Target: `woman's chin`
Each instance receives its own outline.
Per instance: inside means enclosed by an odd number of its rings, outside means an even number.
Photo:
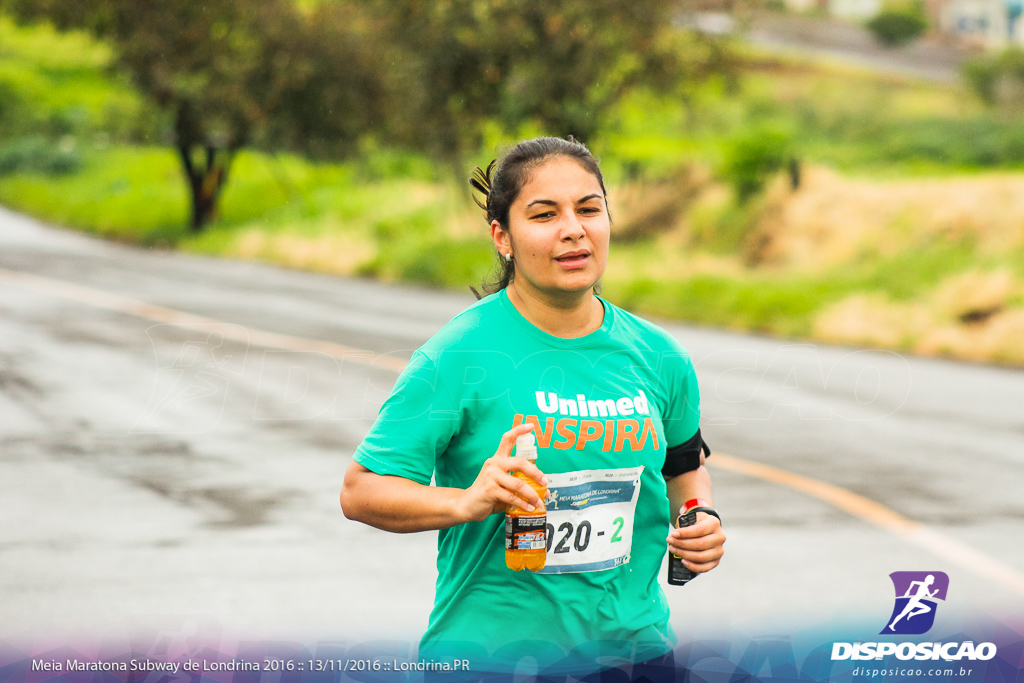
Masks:
[[[593,273],[566,273],[555,279],[544,289],[551,293],[578,294],[584,293],[593,288],[600,281],[600,276]]]

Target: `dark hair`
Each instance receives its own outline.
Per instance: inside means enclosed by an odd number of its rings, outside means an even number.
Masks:
[[[570,136],[566,139],[551,137],[542,137],[521,141],[506,152],[499,162],[495,159],[484,169],[475,166],[469,180],[471,187],[484,195],[483,201],[475,196],[474,201],[484,210],[487,222],[498,221],[504,231],[509,232],[509,211],[524,186],[529,180],[531,171],[552,157],[561,156],[573,159],[596,178],[606,199],[607,193],[598,161],[583,144]],[[514,263],[506,260],[499,252],[497,258],[498,275],[492,280],[485,280],[481,286],[486,295],[508,287],[514,278]],[[478,299],[482,295],[471,287]]]

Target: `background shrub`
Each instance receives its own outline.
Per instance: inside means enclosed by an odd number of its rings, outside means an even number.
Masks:
[[[924,33],[927,28],[927,21],[920,11],[913,9],[888,9],[882,11],[868,22],[866,26],[879,43],[887,47],[897,47],[910,42]]]
[[[997,54],[981,56],[969,61],[963,66],[962,75],[966,83],[978,96],[982,101],[991,106],[997,105],[1019,109],[1024,103],[1024,51],[1014,47]]]
[[[779,128],[759,127],[745,131],[723,144],[723,161],[721,173],[732,186],[740,203],[746,202],[750,197],[759,192],[770,175],[781,169],[790,156],[791,138],[787,132]]]
[[[82,160],[75,148],[73,138],[68,138],[56,143],[41,137],[27,137],[18,139],[0,146],[0,176],[20,172],[35,172],[53,176],[75,173],[81,166]]]

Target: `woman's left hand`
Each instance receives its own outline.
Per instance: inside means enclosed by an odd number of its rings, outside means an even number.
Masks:
[[[669,551],[680,557],[687,568],[698,573],[706,572],[718,565],[724,553],[724,545],[726,538],[719,519],[699,511],[697,521],[692,526],[672,529],[667,539]]]

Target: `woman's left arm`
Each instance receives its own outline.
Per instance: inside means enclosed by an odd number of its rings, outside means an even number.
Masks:
[[[704,463],[704,455],[701,454],[700,465],[697,469],[666,479],[667,489],[673,523],[673,527],[667,539],[670,552],[682,558],[686,567],[698,573],[705,572],[717,566],[724,552],[724,545],[726,538],[719,519],[706,513],[700,512],[694,525],[682,528],[675,528],[675,521],[686,501],[697,498],[713,508],[713,500],[711,479]]]

